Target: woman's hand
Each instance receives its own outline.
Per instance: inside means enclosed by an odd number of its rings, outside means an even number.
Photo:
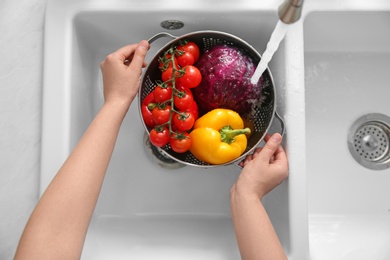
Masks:
[[[281,145],[282,138],[280,134],[274,134],[271,138],[268,134],[265,139],[266,145],[262,148],[257,148],[252,155],[248,155],[241,165],[243,168],[236,182],[231,189],[231,199],[230,197],[232,217],[236,236],[241,256],[243,260],[266,260],[270,259],[277,260],[287,260],[286,255],[263,205],[260,199],[283,181],[288,176],[287,157]]]
[[[138,44],[128,45],[121,48],[107,56],[100,66],[103,74],[104,92],[105,103],[113,102],[114,103],[124,104],[128,110],[128,108],[135,97],[138,91],[140,84],[140,78],[142,71],[142,67],[146,66],[144,59],[149,48],[149,43],[144,40]]]
[[[248,155],[244,161],[240,165],[244,167],[237,181],[232,188],[232,192],[239,191],[245,194],[251,195],[255,195],[260,199],[287,178],[288,174],[288,166],[286,154],[281,145],[282,138],[280,134],[274,134],[271,138],[268,134],[265,138],[266,144],[263,148],[257,148],[252,155]]]

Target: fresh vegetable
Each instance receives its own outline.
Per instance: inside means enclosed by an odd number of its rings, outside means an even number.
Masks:
[[[152,111],[155,105],[154,95],[152,91],[151,93],[146,96],[141,105],[141,111],[142,117],[146,126],[153,128],[156,124],[154,120],[152,115]]]
[[[193,65],[195,63],[195,59],[193,55],[192,54],[188,52],[184,52],[183,54],[177,57],[178,64],[182,67],[184,67],[188,65]]]
[[[198,119],[199,115],[198,107],[196,102],[194,101],[193,101],[191,106],[187,109],[186,108],[185,112],[189,112],[193,114],[195,121]]]
[[[192,141],[188,133],[186,132],[182,133],[174,133],[170,139],[170,145],[173,151],[177,152],[178,153],[182,153],[186,152],[190,149]]]
[[[159,58],[159,67],[161,71],[164,71],[170,67],[172,67],[172,61],[171,54],[167,54]],[[174,63],[176,67],[178,65],[178,61],[176,57],[174,57]]]
[[[149,137],[150,141],[153,145],[157,147],[161,147],[167,144],[169,144],[168,143],[170,139],[169,129],[165,126],[163,127],[155,127],[150,133]]]
[[[175,93],[174,100],[174,104],[177,109],[181,110],[185,110],[189,108],[192,104],[194,101],[193,96],[190,90],[185,88],[181,90],[179,90]]]
[[[177,50],[185,52],[187,52],[193,55],[195,62],[198,61],[200,55],[200,51],[198,45],[193,42],[186,42],[186,41],[184,42],[178,46],[177,45]]]
[[[255,65],[251,59],[242,51],[232,46],[224,45],[217,45],[212,48],[201,55],[196,65],[200,70],[202,81],[198,87],[193,92],[195,99],[200,109],[206,112],[218,108],[227,108],[235,111],[242,115],[246,115],[252,111],[252,105],[261,101],[261,93],[263,78],[256,85],[250,84],[250,79],[255,70]]]
[[[153,93],[154,99],[157,103],[162,103],[171,99],[172,95],[172,87],[167,84],[160,84],[156,86],[152,93]]]
[[[237,158],[245,151],[247,144],[247,138],[245,134],[250,134],[250,128],[244,128],[244,122],[238,113],[229,109],[215,109],[200,117],[195,123],[194,128],[190,134],[192,142],[190,150],[193,155],[198,159],[211,164],[224,164]]]
[[[169,67],[164,71],[162,73],[162,78],[163,82],[171,82],[173,77],[174,69],[173,67]],[[175,69],[175,81],[179,80],[178,79],[181,75],[180,76],[180,71],[179,71]]]
[[[183,74],[178,79],[181,84],[181,86],[188,88],[193,88],[197,87],[201,83],[202,79],[201,73],[197,67],[190,65],[183,68]]]
[[[152,144],[159,147],[163,146],[170,142],[173,150],[177,152],[187,152],[191,143],[191,138],[187,132],[190,131],[199,115],[198,108],[190,88],[194,88],[198,86],[201,81],[201,76],[199,70],[194,66],[195,60],[199,58],[199,48],[193,43],[186,42],[179,45],[170,47],[159,59],[159,67],[161,71],[161,80],[156,80],[156,86],[148,96],[148,100],[143,100],[142,105],[142,117],[148,127],[153,128],[150,132],[150,140]]]
[[[193,127],[195,122],[195,118],[193,114],[189,112],[180,112],[182,113],[178,113],[174,114],[173,119],[173,123],[177,130],[182,131],[180,132],[188,131]]]
[[[152,111],[152,115],[156,125],[161,125],[165,124],[170,120],[171,106],[169,105],[165,105],[161,106],[156,106]]]

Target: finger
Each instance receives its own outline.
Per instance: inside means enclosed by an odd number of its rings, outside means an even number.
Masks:
[[[276,155],[277,153],[281,153],[282,156],[284,152],[284,148],[283,150],[282,146],[279,145],[277,149],[273,155],[270,160],[270,163],[273,163],[274,160],[276,160]],[[268,133],[264,138],[265,141],[267,142],[271,137],[270,133],[269,135]]]
[[[130,69],[135,71],[137,70],[141,71],[141,69],[145,63],[145,61],[144,60],[146,55],[149,48],[149,43],[145,40],[140,42],[134,52],[133,57],[129,66]]]
[[[264,147],[257,147],[253,153],[253,158],[255,158],[259,153],[260,155],[260,153],[263,148]],[[267,134],[266,134],[264,138],[264,141],[267,142],[271,137],[271,135]]]
[[[256,149],[254,153],[254,159],[259,153],[260,155],[260,153],[263,148],[264,147],[260,147],[256,148]],[[271,135],[270,134],[266,134],[264,138],[264,141],[267,142],[271,137]]]
[[[131,57],[134,52],[136,49],[138,45],[137,44],[133,44],[131,45],[127,45],[119,49],[112,54],[115,55],[117,57],[124,63],[131,60]]]
[[[282,146],[279,146],[274,155],[274,162],[272,163],[283,163],[283,164],[287,162],[287,156],[285,152],[285,151]]]
[[[270,134],[266,134],[265,138],[264,136],[264,141],[267,142],[271,137],[271,135]]]
[[[268,139],[265,145],[259,155],[260,159],[265,162],[270,162],[270,161],[272,157],[279,148],[282,140],[282,136],[278,133],[277,133],[268,138],[266,139]]]
[[[256,148],[253,154],[253,158],[256,158],[260,153],[262,149],[262,147],[257,147],[259,148]]]
[[[131,62],[131,60],[127,59],[124,61],[124,65],[129,66]],[[147,63],[148,62],[144,61],[142,66],[143,68],[147,67]]]

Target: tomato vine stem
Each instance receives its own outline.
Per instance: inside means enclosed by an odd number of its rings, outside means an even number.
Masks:
[[[172,87],[172,91],[171,98],[158,105],[160,106],[164,106],[168,103],[172,104],[171,105],[171,109],[170,111],[169,120],[165,123],[156,127],[161,127],[167,125],[169,130],[170,135],[183,136],[183,134],[175,131],[174,132],[172,126],[173,116],[175,113],[183,117],[187,116],[187,112],[181,112],[174,109],[174,97],[177,92],[180,96],[184,93],[176,88],[176,80],[177,76],[180,77],[185,73],[182,69],[176,67],[175,61],[175,56],[176,54],[180,56],[184,54],[184,52],[176,49],[176,47],[172,46],[164,53],[164,56],[158,59],[162,62],[162,69],[164,70],[168,69],[170,62],[172,65],[172,77],[165,82],[157,81],[156,82],[157,85],[161,85],[163,87]],[[168,54],[170,54],[170,58],[166,58]],[[171,82],[171,86],[169,86],[168,82]]]

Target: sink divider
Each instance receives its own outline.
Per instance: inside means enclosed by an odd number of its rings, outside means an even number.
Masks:
[[[301,20],[292,25],[285,38],[286,53],[285,54],[286,63],[285,94],[285,108],[286,112],[284,116],[286,124],[286,150],[289,162],[288,193],[289,204],[290,238],[289,259],[310,259],[309,246],[308,219],[308,214],[306,178],[306,164],[305,160],[306,156],[305,129],[305,101],[304,78],[304,62],[303,39],[303,18]]]

